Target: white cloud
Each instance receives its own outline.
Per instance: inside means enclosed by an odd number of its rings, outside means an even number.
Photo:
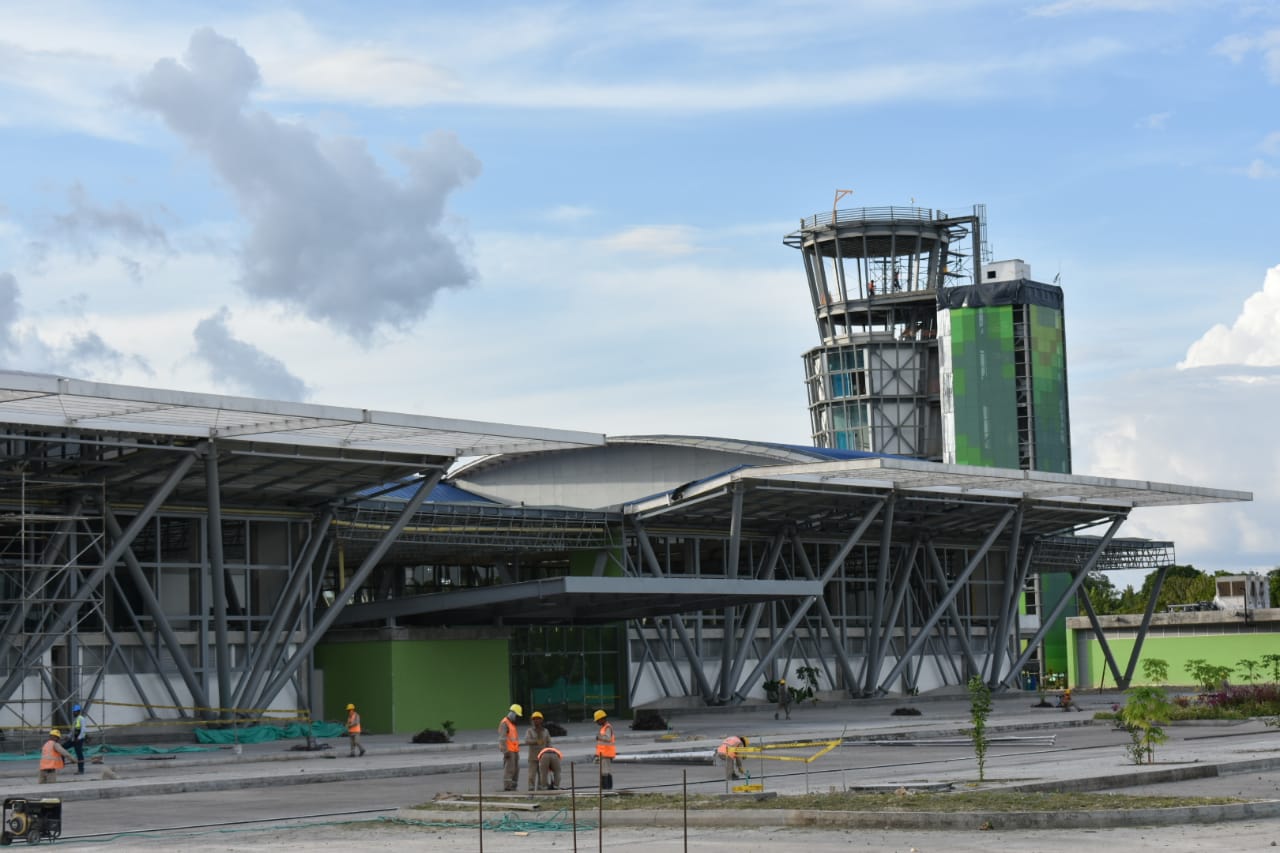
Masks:
[[[1240,313],[1230,327],[1220,324],[1215,325],[1189,347],[1185,359],[1176,366],[1181,369],[1220,365],[1237,365],[1255,367],[1280,367],[1280,265],[1267,270],[1262,289],[1245,300]]]
[[[1135,125],[1140,128],[1155,130],[1164,130],[1173,113],[1168,111],[1151,114],[1143,117]]]
[[[427,138],[421,148],[398,152],[406,177],[402,182],[389,178],[358,139],[322,139],[306,128],[247,108],[247,97],[260,81],[256,63],[239,45],[207,28],[193,34],[183,63],[164,58],[139,79],[130,95],[135,103],[160,115],[169,127],[208,160],[234,194],[250,228],[242,250],[240,283],[253,297],[292,306],[367,344],[380,329],[408,329],[426,313],[439,289],[467,286],[472,275],[456,244],[442,227],[446,197],[479,174],[479,162],[452,135],[439,133]]]
[[[1076,14],[1107,12],[1174,12],[1197,6],[1209,5],[1205,0],[1060,0],[1032,8],[1031,14],[1036,16],[1055,17]]]
[[[1268,134],[1259,145],[1259,149],[1267,154],[1274,155],[1280,155],[1280,131],[1276,131]]]
[[[589,218],[595,215],[596,211],[590,207],[570,205],[559,205],[546,212],[545,219],[552,222],[574,222]]]
[[[689,255],[697,250],[696,242],[697,234],[696,230],[686,226],[674,225],[652,225],[648,226],[636,226],[615,234],[601,238],[596,241],[602,248],[612,251],[633,252],[665,256]]]
[[[1244,171],[1244,174],[1248,177],[1255,180],[1269,180],[1280,176],[1280,170],[1261,159],[1254,159]]]
[[[1183,484],[1254,493],[1251,503],[1210,504],[1154,510],[1136,509],[1122,534],[1175,541],[1179,560],[1206,570],[1268,568],[1280,564],[1273,519],[1280,513],[1280,443],[1275,442],[1275,402],[1280,393],[1280,271],[1279,265],[1266,272],[1263,290],[1248,298],[1232,327],[1216,326],[1191,345],[1177,370],[1164,369],[1094,380],[1088,388],[1073,388],[1072,410],[1076,473]]]
[[[1234,62],[1240,63],[1254,52],[1260,53],[1271,82],[1280,84],[1280,28],[1265,31],[1255,35],[1233,35],[1221,40],[1215,48],[1215,52],[1226,56]]]
[[[306,384],[287,369],[283,362],[244,340],[235,337],[230,328],[231,312],[225,306],[196,324],[194,331],[196,357],[206,364],[216,384],[233,388],[248,395],[270,399],[303,400],[309,395]]]

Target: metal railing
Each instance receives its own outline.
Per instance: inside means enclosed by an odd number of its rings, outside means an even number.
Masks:
[[[932,221],[945,218],[945,215],[931,209],[908,206],[882,206],[844,209],[818,214],[801,220],[801,230],[840,224],[887,220]]]

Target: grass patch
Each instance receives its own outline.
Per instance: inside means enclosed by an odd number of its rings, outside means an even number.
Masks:
[[[1080,810],[1124,810],[1230,804],[1244,801],[1238,798],[1222,797],[1134,796],[1119,794],[1085,793],[1027,793],[1003,791],[925,793],[901,795],[892,793],[829,793],[779,796],[770,798],[689,796],[690,810],[735,809],[775,810],[798,809],[829,811],[896,812],[1034,812]],[[604,798],[605,810],[650,809],[682,809],[681,796],[673,794],[633,794]],[[538,799],[542,811],[571,808],[567,797]],[[595,810],[595,798],[579,798],[578,812]],[[493,811],[501,811],[501,805],[494,802]],[[433,808],[428,802],[419,808]]]

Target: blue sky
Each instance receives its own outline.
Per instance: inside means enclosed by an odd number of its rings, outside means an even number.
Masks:
[[[1280,441],[1280,5],[1209,0],[1070,0],[1018,3],[971,0],[499,4],[48,3],[6,8],[0,39],[0,348],[9,367],[119,382],[627,434],[667,432],[809,443],[800,355],[817,341],[799,257],[781,241],[803,216],[829,209],[837,187],[855,190],[843,206],[914,204],[952,212],[985,203],[994,257],[1024,259],[1043,282],[1060,274],[1066,300],[1075,472],[1254,492],[1253,504],[1135,512],[1123,534],[1176,540],[1179,559],[1205,569],[1268,569],[1279,565]]]

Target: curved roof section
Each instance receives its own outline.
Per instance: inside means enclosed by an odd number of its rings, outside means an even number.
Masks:
[[[629,445],[652,445],[701,449],[723,453],[760,457],[760,464],[782,464],[869,458],[896,458],[868,452],[813,447],[762,441],[754,441],[702,436],[655,434],[656,435],[608,436],[605,440],[605,447]],[[464,478],[494,467],[514,462],[531,454],[545,451],[541,449],[530,449],[525,451],[494,454],[466,461],[450,472],[453,477]]]

